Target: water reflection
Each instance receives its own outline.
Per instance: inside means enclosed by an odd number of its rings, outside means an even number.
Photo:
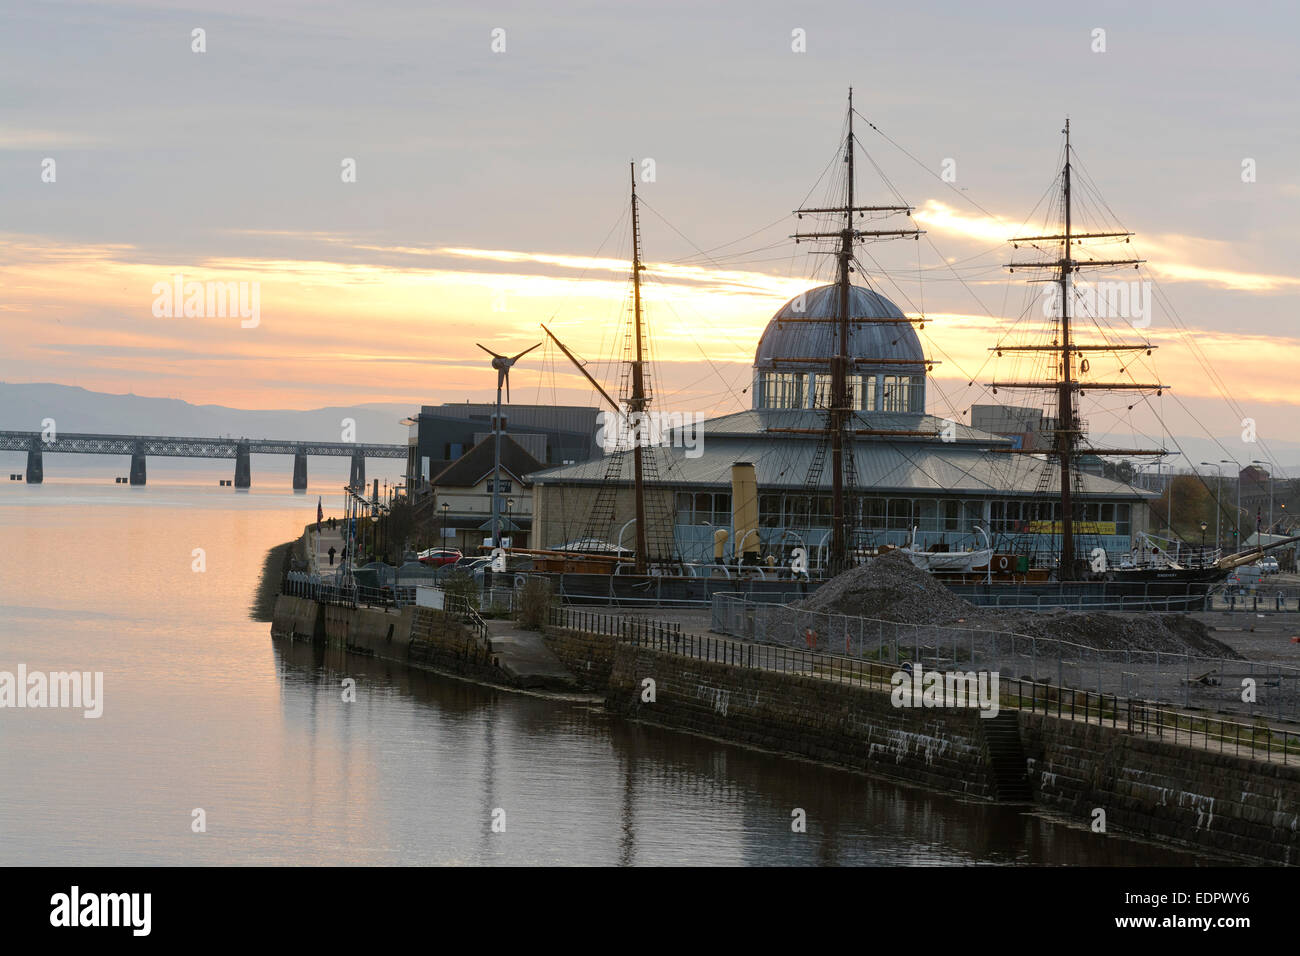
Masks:
[[[300,683],[335,687],[347,674],[374,693],[383,684],[427,711],[427,718],[452,736],[467,776],[438,776],[437,787],[444,804],[477,807],[468,863],[503,863],[547,861],[624,864],[723,863],[750,865],[915,865],[942,864],[1195,865],[1194,855],[1090,831],[1023,808],[995,806],[613,718],[597,708],[518,695],[297,644],[276,643],[277,656],[285,673]],[[507,834],[491,832],[491,810],[499,806],[507,810]],[[791,812],[798,807],[807,813],[807,833],[791,831]]]
[[[0,718],[0,864],[602,864],[1194,864],[1195,857],[1026,814],[615,719],[591,706],[513,694],[306,645],[271,641],[268,626],[247,618],[267,550],[300,532],[316,511],[286,490],[234,496],[206,488],[152,486],[132,492],[53,481],[0,494],[0,669],[89,670],[105,674],[105,712],[99,721],[64,712],[7,710]],[[807,811],[807,833],[791,832],[793,809]],[[207,812],[207,833],[189,829],[195,807]],[[356,679],[356,703],[344,703],[342,680]],[[206,572],[192,571],[192,550],[206,551]],[[494,808],[506,811],[506,832],[492,832]]]

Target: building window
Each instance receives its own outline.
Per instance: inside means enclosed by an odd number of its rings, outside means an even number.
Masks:
[[[851,377],[851,385],[852,391],[850,405],[859,410],[872,410],[875,406],[875,375],[860,375]]]
[[[913,512],[913,502],[908,499],[895,498],[888,501],[888,530],[909,530],[912,524]]]
[[[1115,506],[1115,511],[1116,531],[1117,535],[1129,535],[1131,532],[1131,506],[1126,503],[1117,503]]]
[[[881,410],[887,412],[903,412],[908,410],[910,380],[907,376],[886,375],[881,377]]]
[[[675,497],[676,523],[682,525],[711,525],[717,527],[728,527],[731,522],[731,495],[727,493],[696,493],[678,492]]]
[[[812,380],[814,397],[813,404],[815,408],[829,408],[831,404],[831,396],[832,376],[826,372],[819,374],[810,374],[809,378]]]
[[[925,400],[925,377],[921,375],[881,375],[879,382],[879,395],[878,408],[883,411],[895,412],[923,413]]]
[[[786,408],[790,409],[806,407],[805,377],[804,373],[774,372],[764,372],[761,379],[762,389],[762,408]]]
[[[885,499],[874,497],[863,498],[862,505],[862,525],[865,529],[882,531],[886,529],[886,504]]]

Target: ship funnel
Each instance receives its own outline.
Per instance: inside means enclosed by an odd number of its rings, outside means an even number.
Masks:
[[[725,562],[725,546],[729,536],[728,530],[721,528],[717,528],[713,534],[713,544],[714,558],[715,562],[720,564]]]
[[[755,466],[750,462],[734,462],[731,469],[732,491],[732,524],[735,537],[735,558],[738,563],[756,563],[761,546],[758,530],[758,499]]]

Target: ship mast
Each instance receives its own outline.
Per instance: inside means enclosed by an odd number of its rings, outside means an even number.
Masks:
[[[832,378],[828,427],[831,431],[832,479],[831,554],[838,565],[833,571],[843,570],[847,553],[844,493],[844,426],[849,403],[847,391],[847,372],[851,286],[850,279],[853,255],[854,155],[852,92],[850,87],[849,94],[845,161],[847,165],[845,216],[837,257],[839,294],[837,322],[837,350],[831,361]]]
[[[829,435],[832,461],[831,498],[832,505],[829,568],[833,575],[851,566],[849,524],[856,518],[846,509],[845,480],[847,457],[852,455],[850,435],[920,436],[936,437],[936,431],[856,429],[848,428],[857,411],[852,406],[849,385],[849,366],[894,364],[898,359],[849,356],[850,323],[895,323],[920,321],[924,318],[878,319],[852,315],[852,282],[855,245],[870,238],[920,237],[920,229],[886,230],[863,230],[854,228],[854,213],[912,214],[912,206],[855,206],[855,152],[853,92],[850,87],[844,159],[846,166],[845,202],[842,206],[798,209],[796,215],[832,214],[843,217],[843,226],[840,230],[798,233],[792,236],[797,243],[805,239],[837,239],[837,301],[835,351],[830,357],[831,385],[826,427],[819,429],[791,428],[770,428],[774,432]],[[774,362],[806,363],[819,361],[802,357],[775,357]],[[780,323],[795,322],[826,323],[827,319],[809,318],[805,319],[782,319]]]
[[[647,402],[645,390],[640,274],[644,267],[641,261],[639,242],[639,218],[636,185],[635,163],[631,163],[631,211],[633,251],[632,266],[634,316],[635,356],[631,366],[632,392],[627,404],[629,415],[638,431],[633,444],[635,517],[635,556],[634,573],[646,574],[647,540],[644,489],[643,443],[639,437]]]
[[[1061,377],[1058,393],[1058,408],[1060,491],[1061,515],[1061,545],[1060,575],[1065,579],[1072,579],[1067,569],[1073,567],[1074,546],[1073,535],[1073,499],[1072,495],[1073,451],[1075,436],[1074,398],[1071,386],[1070,337],[1070,278],[1073,266],[1071,252],[1071,175],[1069,121],[1067,116],[1064,129],[1065,143],[1065,159],[1062,182],[1064,223],[1063,234],[1063,254],[1059,275],[1061,302],[1060,340],[1061,348],[1060,363]]]
[[[1072,276],[1082,268],[1130,265],[1138,267],[1144,259],[1076,259],[1071,247],[1089,239],[1118,238],[1131,239],[1133,234],[1127,231],[1074,233],[1072,218],[1070,122],[1067,117],[1064,128],[1065,152],[1062,174],[1062,232],[1057,235],[1015,237],[1010,240],[1017,249],[1020,243],[1059,243],[1062,251],[1059,259],[1008,263],[1009,270],[1038,268],[1055,270],[1061,303],[1057,340],[1049,346],[994,346],[990,352],[1049,351],[1057,365],[1057,380],[1053,382],[989,382],[995,393],[998,388],[1035,388],[1055,391],[1057,412],[1051,456],[1056,459],[1060,473],[1060,545],[1058,580],[1074,580],[1079,577],[1075,549],[1075,504],[1073,483],[1078,459],[1084,455],[1165,455],[1165,449],[1101,449],[1080,447],[1084,427],[1078,416],[1077,398],[1084,390],[1085,384],[1074,375],[1073,361],[1085,351],[1149,351],[1157,346],[1147,342],[1094,345],[1075,345],[1071,323]],[[1087,382],[1086,390],[1161,390],[1167,386],[1145,383]],[[1033,449],[1006,449],[1014,453],[1042,454]]]

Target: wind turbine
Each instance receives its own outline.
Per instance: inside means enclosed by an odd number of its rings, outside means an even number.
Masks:
[[[491,539],[493,548],[500,546],[499,504],[501,437],[503,429],[501,416],[502,390],[504,385],[506,399],[509,403],[509,371],[519,359],[542,344],[540,342],[511,357],[499,354],[478,343],[478,347],[492,356],[491,366],[498,371],[496,410],[494,425],[494,441],[495,445],[492,499]]]

